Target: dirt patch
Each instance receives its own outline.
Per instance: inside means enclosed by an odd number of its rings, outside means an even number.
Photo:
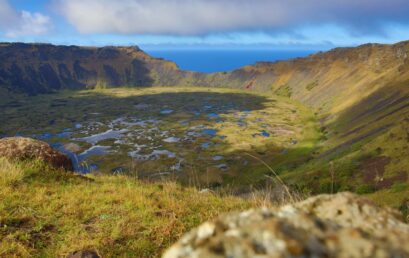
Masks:
[[[381,188],[390,188],[394,183],[399,182],[406,182],[408,177],[407,172],[405,171],[399,171],[397,175],[389,178],[385,178],[377,185]]]
[[[18,218],[0,219],[0,227],[5,229],[7,228],[9,232],[18,228],[30,228],[32,225],[32,219],[29,217],[16,217]]]
[[[372,157],[361,162],[361,170],[363,174],[363,179],[365,183],[373,186],[378,189],[390,188],[394,183],[399,182],[406,182],[408,177],[406,171],[402,171],[396,174],[394,177],[384,178],[385,168],[390,162],[391,158],[384,156],[377,157]]]
[[[363,161],[361,165],[362,167],[363,174],[363,178],[365,183],[372,183],[376,181],[383,176],[385,170],[385,166],[389,164],[391,159],[389,157],[383,156],[379,156],[381,157],[372,157]]]

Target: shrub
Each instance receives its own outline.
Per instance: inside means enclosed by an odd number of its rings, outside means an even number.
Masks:
[[[281,85],[276,91],[275,89],[275,93],[279,96],[287,97],[291,97],[292,93],[291,89],[288,84],[283,84],[285,85]]]
[[[315,81],[310,83],[306,86],[306,88],[309,92],[310,91],[316,87],[318,86],[318,81]]]

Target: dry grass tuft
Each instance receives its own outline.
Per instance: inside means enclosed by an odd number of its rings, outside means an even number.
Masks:
[[[5,158],[0,158],[0,187],[5,187],[12,186],[23,180],[24,176],[24,169],[22,165],[15,164],[7,159]]]
[[[260,190],[255,190],[251,192],[249,199],[255,207],[263,208],[265,207],[269,208],[273,208],[282,206],[298,202],[304,200],[308,197],[307,195],[297,191],[289,189],[289,195],[285,189],[285,186],[278,184],[274,185],[270,185]]]
[[[269,186],[262,190],[254,191],[251,198],[257,206],[267,207],[276,206],[280,206],[291,203],[295,203],[300,201],[306,199],[305,195],[301,193],[291,189],[282,179],[271,166],[261,159],[249,153],[244,153],[247,155],[257,160],[263,164],[273,175],[273,176],[264,175],[273,182],[274,186],[269,185]]]

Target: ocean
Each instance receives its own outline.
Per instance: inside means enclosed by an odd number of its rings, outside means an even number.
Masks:
[[[158,58],[162,58],[176,62],[181,69],[186,70],[208,73],[230,71],[244,66],[254,64],[260,61],[268,61],[272,62],[280,60],[286,60],[299,57],[304,57],[316,52],[316,50],[260,50],[256,49],[234,50],[204,49],[190,50],[192,49],[184,50],[179,49],[173,50],[143,49],[150,55]]]

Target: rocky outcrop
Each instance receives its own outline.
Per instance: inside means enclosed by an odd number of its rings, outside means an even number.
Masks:
[[[187,234],[164,254],[163,258],[183,258],[187,257],[206,258],[232,257],[236,258],[259,257],[372,257],[409,257],[409,246],[406,242],[409,238],[409,225],[402,223],[395,211],[378,207],[369,201],[349,193],[343,193],[335,195],[321,195],[293,205],[289,205],[275,209],[265,209],[253,210],[225,215],[212,222],[207,222]]]
[[[56,168],[63,168],[71,172],[73,169],[72,161],[68,157],[61,153],[55,150],[47,143],[29,138],[17,137],[10,137],[6,138],[0,139],[0,157],[5,157],[9,159],[25,160],[30,159],[37,159],[43,161]]]
[[[101,87],[134,86],[152,86],[177,85],[175,81],[183,77],[183,73],[178,68],[175,63],[151,57],[137,47],[100,47],[57,46],[48,44],[1,43],[0,44],[0,87],[12,92],[25,93],[31,95],[42,93],[47,93],[65,89],[81,89]]]

